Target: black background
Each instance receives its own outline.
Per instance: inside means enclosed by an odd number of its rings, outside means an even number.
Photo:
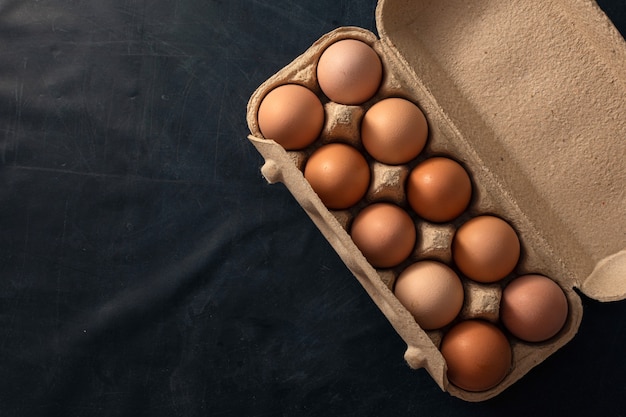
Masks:
[[[309,47],[318,37],[339,26],[355,25],[374,31],[374,0],[221,0],[100,0],[17,0],[0,2],[0,416],[381,416],[626,415],[626,302],[602,304],[583,297],[585,316],[575,339],[496,398],[479,404],[467,403],[442,392],[424,371],[411,371],[403,360],[405,345],[283,186],[266,184],[259,171],[263,160],[246,138],[245,105],[257,86]],[[626,33],[626,3],[622,0],[599,1],[622,34]]]

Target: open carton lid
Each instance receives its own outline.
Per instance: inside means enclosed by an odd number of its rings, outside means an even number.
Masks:
[[[439,114],[438,119],[447,120],[454,137],[484,168],[487,179],[503,190],[526,220],[526,227],[534,231],[552,257],[560,260],[565,279],[588,296],[601,301],[626,299],[626,43],[595,2],[589,0],[506,2],[487,0],[468,2],[457,0],[442,2],[428,1],[380,0],[376,12],[377,26],[381,40],[404,67],[401,72],[408,73],[429,99],[422,105]]]

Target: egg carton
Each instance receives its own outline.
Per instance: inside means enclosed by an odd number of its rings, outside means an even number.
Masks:
[[[490,0],[468,5],[460,1],[438,6],[419,1],[408,4],[399,0],[379,1],[376,13],[379,36],[358,27],[341,27],[323,36],[305,52],[261,85],[253,94],[248,104],[247,121],[251,132],[249,139],[266,160],[261,170],[268,183],[283,182],[408,346],[403,356],[412,369],[424,368],[443,391],[468,401],[482,401],[500,393],[573,338],[582,320],[582,303],[574,287],[597,300],[608,301],[626,298],[626,257],[624,232],[625,142],[613,138],[626,136],[626,123],[611,114],[626,114],[626,73],[626,46],[596,4],[582,0],[570,3],[532,1],[532,7],[506,5]],[[477,283],[460,275],[464,286],[465,301],[457,320],[480,319],[498,324],[502,290],[513,278],[530,273],[545,275],[558,283],[566,296],[569,309],[566,323],[557,335],[541,343],[528,343],[507,334],[512,350],[512,366],[504,380],[486,391],[474,392],[464,390],[448,382],[446,363],[438,347],[447,328],[424,331],[393,293],[394,280],[409,263],[425,259],[434,259],[455,268],[450,245],[458,227],[473,217],[486,214],[498,216],[513,226],[521,243],[521,255],[515,270],[502,280],[492,284]],[[371,180],[368,192],[360,202],[346,210],[328,210],[304,177],[303,170],[309,156],[320,145],[342,140],[360,149],[360,123],[368,107],[388,97],[402,97],[418,105],[428,119],[429,133],[426,145],[418,157],[403,165],[389,165],[370,159]],[[408,260],[391,269],[377,269],[370,265],[351,239],[349,231],[351,221],[362,208],[377,201],[389,201],[409,210],[404,187],[410,170],[421,161],[434,156],[447,156],[462,164],[472,179],[472,201],[464,213],[449,223],[431,223],[412,213],[418,235],[415,249]],[[316,80],[316,65],[325,48],[342,39],[357,39],[373,47],[383,62],[383,80],[377,93],[362,105],[342,105],[325,97]],[[317,95],[324,105],[325,123],[317,142],[302,150],[288,151],[260,132],[257,116],[259,105],[269,91],[289,83],[305,86]],[[598,106],[585,112],[592,118],[585,134],[570,153],[560,154],[542,141],[548,135],[556,147],[572,143],[570,130],[559,131],[554,128],[575,122],[583,111],[574,91],[559,91],[546,86],[563,81],[563,69],[572,71],[577,83]],[[595,213],[571,209],[572,197],[581,193],[592,203],[602,204],[604,218],[598,220]],[[573,176],[570,190],[551,183],[548,174],[582,167],[588,171]],[[597,155],[606,165],[600,169],[582,161],[586,147],[580,144],[593,138],[597,143]],[[488,57],[502,42],[503,32],[511,42],[510,48],[494,57]],[[534,48],[562,42],[560,54]],[[455,37],[470,34],[476,38],[457,45]],[[579,244],[581,229],[593,243],[587,246]],[[523,65],[530,72],[516,75],[515,64]],[[528,170],[543,170],[544,178],[533,177]],[[519,77],[529,77],[523,83],[529,90],[519,90]],[[534,26],[517,28],[524,21],[533,22]],[[611,189],[597,188],[611,181]],[[539,70],[528,69],[539,61]],[[512,58],[528,60],[510,63]],[[480,72],[490,65],[488,73]]]

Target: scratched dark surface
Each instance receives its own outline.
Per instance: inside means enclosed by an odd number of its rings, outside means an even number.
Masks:
[[[583,297],[586,315],[575,339],[497,398],[480,404],[468,404],[440,391],[424,371],[411,371],[403,361],[404,344],[282,185],[267,185],[260,175],[261,158],[246,140],[245,108],[254,89],[325,33],[339,26],[355,25],[374,30],[375,1],[353,0],[222,0],[99,0],[0,0],[0,416],[379,416],[626,415],[626,303],[599,304]],[[604,0],[600,3],[622,33],[626,33],[625,0]]]

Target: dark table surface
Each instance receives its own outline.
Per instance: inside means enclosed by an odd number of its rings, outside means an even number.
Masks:
[[[0,416],[444,416],[626,415],[626,302],[602,304],[583,297],[585,316],[576,338],[495,399],[479,404],[466,403],[440,391],[424,371],[411,371],[403,360],[404,344],[283,185],[267,185],[259,171],[263,159],[246,139],[245,111],[248,98],[258,85],[310,46],[318,37],[339,26],[354,25],[374,30],[374,0],[176,0],[64,0],[11,0],[0,2],[0,402]],[[626,3],[622,0],[602,0],[600,4],[621,32],[626,34]]]

